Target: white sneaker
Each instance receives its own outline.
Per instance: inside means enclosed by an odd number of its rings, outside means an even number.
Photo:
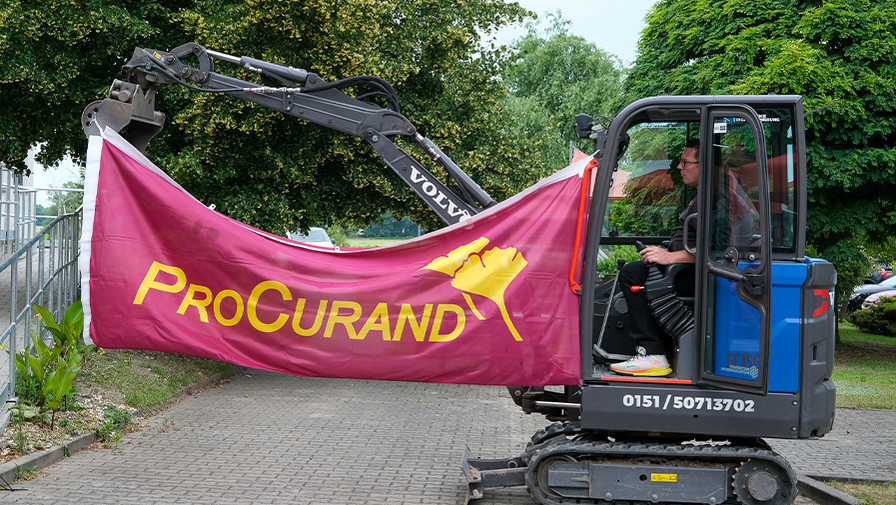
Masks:
[[[673,372],[665,356],[666,355],[640,355],[640,354],[627,361],[613,364],[609,367],[613,371],[619,373],[638,376],[667,376]]]

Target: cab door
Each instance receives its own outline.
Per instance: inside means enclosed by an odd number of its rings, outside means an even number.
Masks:
[[[708,106],[703,112],[700,150],[701,168],[698,213],[687,218],[699,220],[695,247],[688,244],[696,238],[687,237],[686,244],[697,256],[697,296],[696,318],[699,340],[697,383],[765,395],[768,389],[771,284],[771,260],[769,206],[765,136],[761,120],[751,107],[733,106]]]

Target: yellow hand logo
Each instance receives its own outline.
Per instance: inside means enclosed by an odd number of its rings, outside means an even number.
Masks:
[[[472,303],[469,294],[479,295],[490,299],[497,304],[504,320],[516,341],[523,341],[515,328],[505,304],[504,294],[511,283],[527,265],[527,260],[514,248],[501,249],[496,247],[477,255],[488,243],[488,239],[483,237],[475,241],[451,251],[448,255],[437,258],[424,268],[434,270],[453,277],[451,285],[462,292],[478,318],[483,319]]]
[[[457,248],[448,253],[448,255],[439,257],[423,268],[437,271],[453,277],[457,271],[464,265],[470,255],[478,252],[488,244],[489,239],[482,237],[468,244]]]

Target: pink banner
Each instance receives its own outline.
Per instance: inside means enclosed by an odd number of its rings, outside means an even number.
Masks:
[[[569,289],[568,272],[572,260],[583,160],[467,221],[394,246],[359,250],[323,250],[264,233],[213,211],[187,193],[120,137],[109,132],[90,139],[81,262],[83,297],[87,311],[89,339],[101,347],[155,350],[203,356],[241,365],[305,376],[502,385],[579,384],[578,297]]]

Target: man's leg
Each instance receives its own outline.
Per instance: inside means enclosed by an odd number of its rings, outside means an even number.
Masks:
[[[633,286],[643,287],[648,277],[648,267],[641,260],[625,264],[619,274],[619,285],[628,306],[627,327],[633,341],[638,348],[638,355],[628,361],[611,365],[611,370],[621,373],[649,376],[664,376],[672,372],[665,355],[666,349],[664,333],[655,320],[649,308],[644,290],[631,290]]]

